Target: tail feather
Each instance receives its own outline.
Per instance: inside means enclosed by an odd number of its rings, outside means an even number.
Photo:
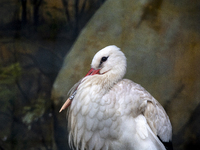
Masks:
[[[167,142],[163,142],[158,135],[159,140],[162,142],[166,149],[167,150],[173,150],[173,148],[172,141]]]

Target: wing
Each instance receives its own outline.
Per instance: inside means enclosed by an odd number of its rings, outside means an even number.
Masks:
[[[152,100],[149,100],[148,99],[146,108],[144,112],[144,115],[150,127],[154,133],[154,134],[158,136],[161,141],[165,146],[167,150],[173,150],[172,144],[171,139],[172,141],[172,127],[169,118],[166,113],[162,106],[153,98]]]
[[[140,98],[140,100],[144,105],[140,105],[141,108],[138,109],[144,111],[142,112],[146,119],[149,126],[155,135],[159,137],[159,138],[163,143],[167,149],[173,149],[172,146],[171,142],[172,138],[172,127],[169,118],[164,109],[158,101],[148,92],[140,85],[135,83],[133,83],[133,88],[134,92],[138,94]]]
[[[140,85],[133,82],[129,80],[125,79],[124,80],[123,82],[126,83],[126,87],[128,87],[130,91],[129,91],[132,98],[131,98],[133,102],[134,106],[134,111],[132,111],[133,115],[133,117],[136,117],[138,115],[143,114],[146,119],[147,123],[152,131],[161,141],[165,146],[168,150],[167,146],[169,147],[172,147],[172,143],[171,146],[170,145],[170,143],[172,139],[172,127],[169,118],[164,109],[155,98]],[[171,148],[170,148],[168,149],[173,149]]]
[[[147,120],[148,123],[150,127],[154,133],[155,134],[164,142],[168,142],[172,140],[172,127],[169,118],[166,113],[162,106],[154,99],[147,101],[147,105],[145,111],[144,110],[144,115]]]
[[[148,145],[148,149],[155,150],[166,150],[165,147],[157,137],[152,131],[147,122],[145,117],[142,114],[140,115],[135,118],[136,128],[136,133],[140,139],[141,139],[139,143],[143,145]],[[145,143],[142,142],[145,141]]]

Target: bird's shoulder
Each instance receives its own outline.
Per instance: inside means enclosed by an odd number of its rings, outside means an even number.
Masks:
[[[152,98],[152,96],[140,85],[128,79],[123,79],[113,86],[113,87],[107,95],[108,95],[108,97],[113,99],[114,102],[115,100],[118,105],[119,103],[119,109],[122,113],[123,114],[128,116],[131,115],[134,117],[135,117],[142,113],[145,109],[147,104],[147,100],[151,100]]]
[[[113,86],[112,91],[112,92],[117,94],[118,97],[126,101],[126,100],[131,101],[137,102],[138,101],[154,101],[154,99],[152,95],[147,91],[139,84],[136,83],[131,80],[127,79],[123,79]]]
[[[136,93],[144,97],[148,98],[152,98],[153,97],[149,94],[150,93],[146,91],[145,88],[143,88],[140,84],[136,83],[131,80],[127,79],[122,79],[124,80],[121,80],[113,87],[117,88],[121,87],[121,90],[124,91],[128,92],[130,94],[136,94]]]

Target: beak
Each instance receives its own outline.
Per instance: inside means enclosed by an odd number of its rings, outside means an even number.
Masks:
[[[91,75],[100,74],[100,69],[97,69],[91,68],[87,74],[86,75],[86,76]]]
[[[71,103],[76,93],[77,89],[79,85],[78,85],[76,89],[73,93],[66,101],[61,108],[59,112],[60,112],[68,107]],[[100,74],[100,69],[97,69],[91,68],[88,73],[87,73],[85,77],[91,75]]]

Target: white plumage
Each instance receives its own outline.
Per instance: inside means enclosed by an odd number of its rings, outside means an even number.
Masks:
[[[75,95],[71,100],[72,100],[68,115],[69,139],[71,146],[77,149],[85,150],[165,150],[165,147],[159,138],[164,142],[168,142],[172,140],[172,129],[170,121],[164,109],[144,88],[128,79],[123,79],[126,71],[126,57],[117,46],[108,46],[96,53],[92,61],[90,72],[79,83],[75,85],[71,93]],[[61,110],[68,106],[69,104],[66,106],[62,107]]]

